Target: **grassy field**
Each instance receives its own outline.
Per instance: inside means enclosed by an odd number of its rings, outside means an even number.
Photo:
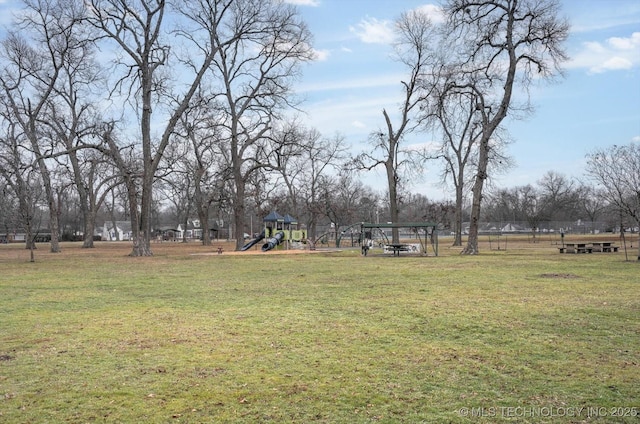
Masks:
[[[123,243],[98,243],[96,249],[80,249],[79,244],[63,244],[63,254],[48,254],[48,245],[40,245],[33,264],[22,246],[0,245],[0,423],[116,422],[129,423],[254,423],[258,422],[301,423],[481,423],[498,422],[601,423],[640,423],[640,264],[625,261],[624,253],[559,254],[552,239],[534,244],[513,238],[498,251],[483,243],[481,256],[461,256],[442,239],[439,257],[383,256],[374,250],[365,258],[352,249],[304,254],[215,254],[218,244],[208,247],[192,244],[153,244],[154,257],[128,258],[130,247]]]

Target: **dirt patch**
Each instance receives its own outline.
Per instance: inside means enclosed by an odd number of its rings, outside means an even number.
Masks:
[[[14,357],[9,355],[0,355],[0,361],[8,361],[14,359]]]
[[[578,275],[567,273],[545,273],[540,275],[540,277],[545,278],[569,279],[580,278]]]
[[[192,253],[192,255],[221,255],[219,256],[230,255],[258,255],[256,254],[265,255],[283,255],[306,254],[310,254],[332,252],[339,251],[336,249],[325,249],[307,250],[291,249],[287,250],[279,249],[275,249],[265,252],[264,252],[259,249],[251,249],[247,251],[223,251],[222,253],[218,254],[217,251],[212,252],[196,253]]]

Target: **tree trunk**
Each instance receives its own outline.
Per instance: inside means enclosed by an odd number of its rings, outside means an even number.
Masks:
[[[197,208],[198,212],[198,216],[202,230],[202,244],[205,246],[211,246],[212,243],[209,232],[209,206],[202,206]]]
[[[312,220],[307,223],[307,239],[310,240],[315,240],[317,232],[317,225],[315,221],[316,220]]]
[[[125,182],[127,189],[129,207],[133,246],[132,251],[129,256],[137,257],[144,256],[153,256],[150,247],[150,235],[145,231],[146,225],[142,223],[142,216],[145,211],[143,206],[140,212],[138,212],[138,207],[137,194],[135,182],[130,175],[125,177]],[[143,189],[143,203],[144,201],[144,187]]]
[[[389,193],[390,218],[392,223],[398,223],[399,212],[397,191],[398,185],[398,179],[397,175],[398,171],[396,162],[397,158],[398,141],[400,137],[402,130],[398,131],[398,133],[394,134],[393,128],[391,120],[386,111],[383,108],[383,115],[387,124],[388,138],[388,155],[384,163],[386,171]],[[399,228],[392,228],[392,243],[399,243]],[[405,120],[401,126],[403,129],[406,122],[406,115]]]
[[[198,157],[198,168],[195,179],[195,194],[194,198],[195,208],[196,209],[202,231],[202,244],[205,246],[209,246],[212,244],[209,232],[209,210],[210,206],[209,197],[204,195],[201,188],[201,179],[204,172],[201,172],[202,168],[200,157]],[[194,143],[194,150],[197,150],[196,143]]]
[[[187,243],[187,238],[188,218],[188,214],[189,216],[188,208],[187,211],[185,213],[184,219],[182,223],[183,224],[183,228],[181,242],[183,243]]]
[[[60,253],[61,251],[59,240],[59,206],[50,181],[48,169],[42,169],[41,172],[43,176],[43,180],[45,183],[45,190],[47,195],[49,208],[49,215],[50,219],[49,228],[51,233],[50,248],[50,253]]]
[[[153,90],[152,87],[152,71],[150,63],[146,63],[141,67],[142,99],[142,107],[140,124],[142,139],[143,164],[140,209],[137,232],[134,238],[133,250],[130,256],[152,256],[151,247],[151,219],[152,193],[156,167],[153,160],[151,148],[152,144],[151,135],[151,123],[152,105],[151,98]],[[129,193],[130,201],[132,200],[132,194]]]
[[[482,194],[484,183],[487,177],[487,168],[489,160],[489,138],[493,132],[485,131],[479,147],[479,152],[478,171],[472,191],[473,195],[471,214],[471,219],[467,245],[460,254],[473,255],[479,254],[478,243],[479,222],[481,210]]]
[[[245,206],[244,202],[245,192],[245,180],[241,177],[237,177],[235,182],[236,188],[236,192],[234,202],[234,228],[236,239],[236,246],[235,250],[238,251],[243,247],[244,242],[243,238],[245,219]]]
[[[81,169],[77,154],[73,147],[72,143],[68,140],[66,140],[66,146],[69,151],[68,156],[72,165],[74,180],[78,195],[80,207],[84,222],[83,248],[94,248],[93,235],[95,228],[95,223],[96,213],[91,210],[90,198],[87,186],[81,173]]]
[[[94,248],[94,235],[96,218],[96,214],[91,211],[83,212],[84,218],[84,231],[83,244],[82,248]]]
[[[458,183],[456,186],[456,203],[454,217],[454,239],[453,246],[462,246],[462,219],[463,197],[463,189],[462,184]]]
[[[395,179],[395,173],[393,169],[391,170],[387,169],[388,174],[389,192],[390,218],[392,223],[397,223],[399,218],[399,212],[397,196],[397,187]],[[399,228],[392,228],[392,243],[399,243]]]

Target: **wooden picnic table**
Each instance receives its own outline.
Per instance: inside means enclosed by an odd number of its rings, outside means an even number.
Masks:
[[[593,252],[604,252],[608,253],[613,252],[617,252],[618,250],[618,246],[615,246],[613,242],[593,242],[591,243]]]
[[[563,248],[558,248],[560,249],[560,253],[564,253],[565,250],[566,252],[567,253],[592,253],[593,249],[592,247],[586,245],[589,243],[565,243]]]
[[[618,246],[615,246],[613,242],[592,242],[590,243],[564,243],[563,246],[558,248],[560,253],[581,253],[604,252],[618,252]]]
[[[602,248],[601,246],[602,252],[609,252],[607,253],[613,252],[617,252],[618,250],[618,246],[614,246],[614,243],[612,242],[602,242]]]

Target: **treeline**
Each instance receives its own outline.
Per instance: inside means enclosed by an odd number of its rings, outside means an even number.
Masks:
[[[335,228],[359,221],[435,221],[452,228],[459,246],[463,220],[471,222],[466,253],[476,254],[478,222],[498,213],[518,214],[533,222],[560,213],[575,216],[581,213],[575,203],[560,204],[561,196],[540,188],[537,201],[532,190],[524,188],[488,193],[484,186],[493,170],[508,165],[507,137],[500,125],[510,111],[527,105],[511,105],[512,91],[557,75],[566,56],[561,46],[568,34],[568,22],[559,18],[558,0],[511,2],[449,0],[441,10],[444,22],[436,25],[423,9],[405,12],[396,20],[396,59],[407,68],[398,115],[382,110],[383,125],[370,136],[371,149],[353,155],[342,135],[327,135],[301,125],[293,115],[301,106],[292,87],[304,64],[315,59],[312,36],[297,8],[289,3],[257,0],[208,0],[198,1],[46,0],[26,3],[0,43],[0,177],[2,184],[0,223],[5,234],[23,229],[29,248],[44,227],[49,231],[51,252],[59,252],[61,239],[83,235],[83,247],[92,247],[97,223],[126,219],[132,224],[132,256],[152,255],[150,241],[161,224],[186,224],[195,216],[204,230],[216,225],[232,226],[238,249],[243,245],[242,235],[272,209],[298,217],[313,238],[318,226],[333,223]],[[615,186],[635,146],[626,151],[595,152],[588,170],[605,189],[601,197],[624,218],[640,219],[627,200],[637,195],[637,180],[624,187]],[[407,181],[429,161],[444,163],[443,182],[454,186],[453,203],[435,203],[411,191]],[[357,171],[383,167],[389,185],[385,193],[377,193],[357,179]],[[417,151],[406,144],[408,134],[427,131],[442,142],[436,151]],[[595,174],[601,164],[616,166]],[[209,231],[203,231],[203,243],[209,244]],[[510,39],[510,43],[495,42],[495,37]]]

